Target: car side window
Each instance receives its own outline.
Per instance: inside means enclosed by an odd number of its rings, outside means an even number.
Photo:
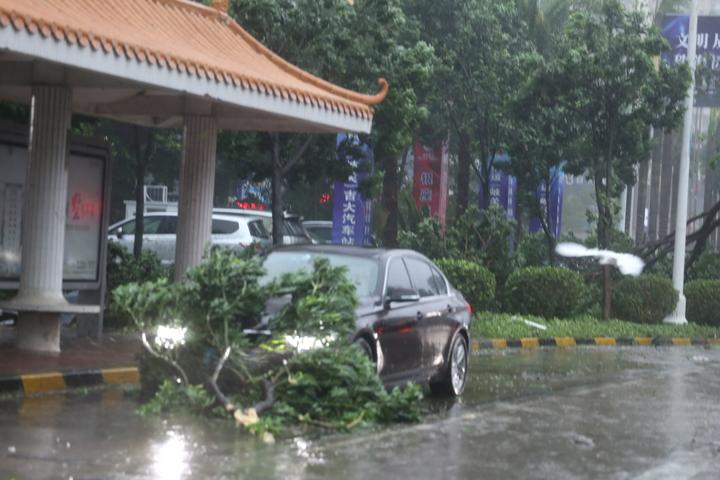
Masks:
[[[429,264],[421,260],[413,258],[406,258],[405,261],[413,283],[421,297],[427,297],[441,294],[437,286],[433,273]]]
[[[162,222],[159,227],[157,231],[158,234],[170,234],[175,235],[177,232],[177,224],[178,218],[173,216],[162,217]]]
[[[143,230],[144,234],[154,234],[158,233],[163,217],[155,216],[150,217],[146,216],[143,223]],[[121,225],[121,227],[123,230],[123,234],[134,235],[135,233],[135,223],[134,219]],[[117,234],[117,229],[112,232]]]
[[[252,236],[256,238],[269,239],[270,235],[266,229],[265,226],[261,220],[255,220],[248,222],[248,227]]]
[[[435,268],[431,266],[433,274],[433,284],[438,294],[443,295],[447,295],[448,293],[447,285],[442,274]]]
[[[231,234],[235,232],[240,228],[237,222],[235,222],[224,220],[218,220],[212,219],[212,234]]]
[[[401,258],[391,259],[388,269],[386,292],[386,296],[390,297],[411,294],[415,294],[408,272]]]

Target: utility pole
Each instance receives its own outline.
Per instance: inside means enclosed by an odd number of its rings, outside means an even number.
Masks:
[[[691,71],[691,83],[689,87],[685,103],[686,109],[684,116],[681,157],[679,168],[677,191],[677,205],[673,267],[673,285],[679,295],[678,303],[674,312],[664,319],[664,323],[679,324],[686,324],[686,299],[683,292],[684,286],[684,275],[686,247],[686,229],[688,205],[690,146],[694,99],[697,38],[697,0],[692,0],[689,25],[687,61]]]

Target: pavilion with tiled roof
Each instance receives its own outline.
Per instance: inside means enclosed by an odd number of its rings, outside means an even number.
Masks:
[[[24,203],[22,254],[23,262],[18,297],[4,304],[20,311],[18,344],[23,348],[46,350],[59,350],[57,313],[84,309],[69,305],[62,295],[62,255],[48,255],[63,248],[65,216],[33,205],[64,205],[68,186],[56,180],[64,173],[67,136],[72,112],[153,127],[184,127],[184,146],[180,183],[179,219],[176,249],[176,279],[199,262],[210,238],[217,135],[218,129],[320,133],[343,132],[370,132],[374,106],[384,99],[389,85],[380,78],[378,94],[366,95],[342,88],[308,73],[277,56],[251,36],[227,14],[228,0],[214,0],[212,8],[182,0],[0,0],[0,99],[33,105],[31,151]]]

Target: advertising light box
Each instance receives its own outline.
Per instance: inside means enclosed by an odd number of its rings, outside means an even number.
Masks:
[[[108,154],[106,149],[98,145],[82,144],[75,140],[70,143],[67,160],[68,184],[66,205],[61,206],[66,216],[63,285],[65,289],[89,289],[98,288],[100,282],[101,262],[106,219],[105,196],[107,182]],[[18,288],[21,268],[22,217],[23,197],[28,157],[27,141],[22,135],[0,133],[0,288]],[[56,205],[49,205],[43,208],[58,209]]]

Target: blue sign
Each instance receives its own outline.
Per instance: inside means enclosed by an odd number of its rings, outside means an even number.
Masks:
[[[339,154],[339,160],[347,162],[354,170],[345,181],[336,181],[334,186],[333,201],[333,219],[332,242],[336,244],[362,246],[371,244],[371,200],[365,200],[359,189],[360,183],[367,177],[368,173],[356,171],[364,164],[369,164],[371,171],[373,164],[373,151],[369,145],[361,143],[358,136],[353,134],[338,134],[336,143],[338,147],[347,141],[361,150],[361,158],[356,158]]]
[[[561,232],[563,199],[564,189],[563,172],[559,169],[553,168],[551,171],[550,190],[549,195],[546,195],[546,186],[544,182],[538,187],[536,194],[541,210],[548,211],[549,221],[549,229],[555,238],[559,238]],[[536,233],[542,229],[541,221],[536,216],[530,219],[529,233]]]
[[[720,68],[720,17],[700,16],[698,20],[698,28],[696,42],[697,65],[708,67],[715,75],[697,78],[696,87],[695,106],[702,107],[715,107],[720,106],[720,99],[718,95],[719,86],[717,79]],[[662,34],[669,43],[671,50],[662,54],[663,61],[672,64],[685,62],[687,55],[689,23],[689,16],[683,15],[669,15],[664,17],[662,24]]]
[[[517,179],[513,176],[507,174],[498,169],[492,168],[490,174],[489,188],[490,206],[499,206],[505,211],[508,218],[516,218]],[[481,210],[486,209],[483,186],[481,182],[479,196],[479,206]],[[507,154],[496,155],[495,163],[501,163],[507,162],[509,158]]]

